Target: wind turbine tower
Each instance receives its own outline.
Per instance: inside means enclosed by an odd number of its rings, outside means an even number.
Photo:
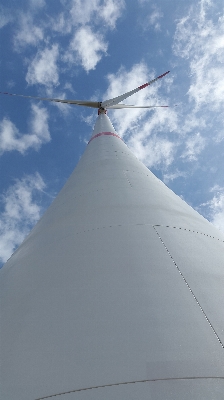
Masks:
[[[190,400],[194,399],[219,400],[224,396],[224,237],[219,231],[156,178],[131,152],[116,132],[106,114],[107,108],[134,108],[121,103],[125,98],[150,85],[167,74],[168,72],[150,82],[114,99],[98,102],[52,99],[42,99],[98,108],[98,115],[91,139],[76,168],[59,194],[41,219],[2,269],[0,274],[1,312],[1,400],[41,400],[45,399],[76,400],[156,400]]]

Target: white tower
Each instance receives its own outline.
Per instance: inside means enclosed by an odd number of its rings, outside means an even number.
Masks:
[[[115,131],[109,119],[104,113],[100,112],[90,141],[83,156],[66,184],[47,211],[22,244],[1,270],[1,361],[2,399],[13,400],[59,399],[68,400],[95,400],[164,399],[173,400],[212,399],[219,400],[223,397],[224,389],[224,236],[154,176],[130,151]]]

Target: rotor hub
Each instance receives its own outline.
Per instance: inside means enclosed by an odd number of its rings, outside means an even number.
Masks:
[[[98,115],[103,114],[107,114],[107,110],[105,108],[101,107],[99,107],[98,110]]]

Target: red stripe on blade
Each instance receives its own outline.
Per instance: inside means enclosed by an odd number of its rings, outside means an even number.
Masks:
[[[157,79],[161,78],[168,74],[170,71],[167,71],[167,72],[159,76],[158,77]]]
[[[146,83],[137,88],[142,89],[148,86],[150,84]]]

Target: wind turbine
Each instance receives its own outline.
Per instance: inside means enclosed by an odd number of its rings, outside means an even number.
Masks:
[[[131,152],[116,132],[106,114],[107,109],[136,107],[118,103],[166,75],[167,73],[125,94],[103,102],[51,99],[40,99],[98,108],[98,117],[88,145],[80,161],[64,187],[39,222],[1,270],[1,321],[2,399],[37,400],[55,398],[67,400],[140,399],[166,399],[170,400],[209,399],[221,400],[224,392],[224,238],[220,232],[155,177]]]
[[[98,115],[102,113],[106,114],[107,109],[111,109],[134,108],[144,108],[165,107],[169,106],[135,106],[133,105],[117,104],[129,97],[160,79],[167,75],[171,71],[168,71],[154,79],[128,92],[120,96],[110,99],[103,101],[96,102],[96,101],[71,100],[65,99],[47,98],[32,96],[28,96],[19,94],[15,94],[6,92],[0,92],[0,94],[3,94],[12,96],[16,96],[44,101],[57,102],[71,104],[88,107],[94,108],[98,108]]]

